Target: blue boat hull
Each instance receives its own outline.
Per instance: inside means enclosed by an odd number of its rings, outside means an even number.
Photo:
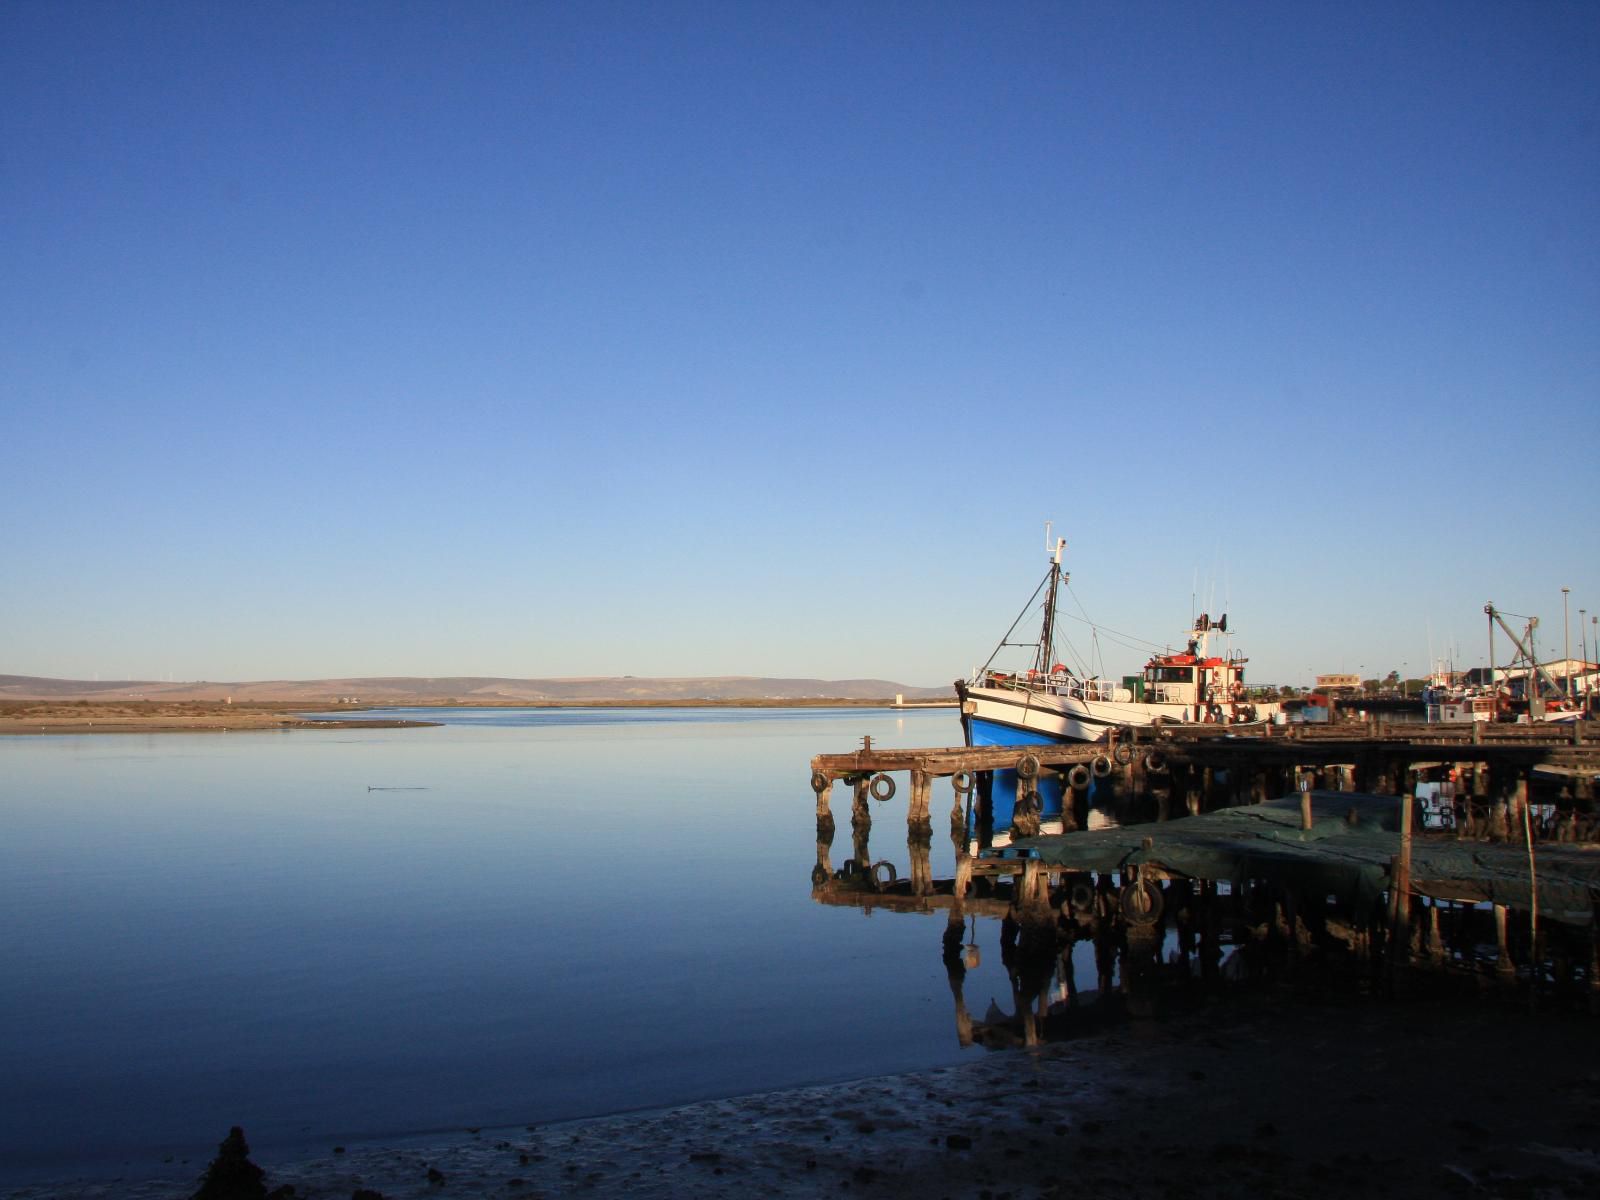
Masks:
[[[975,746],[1054,745],[1064,744],[1061,740],[1031,731],[973,717],[967,721],[968,745]],[[1014,770],[995,771],[992,795],[993,827],[996,832],[1010,828],[1014,813],[1017,777]],[[1041,819],[1060,819],[1063,813],[1064,789],[1059,776],[1041,774],[1037,784],[1041,805]]]

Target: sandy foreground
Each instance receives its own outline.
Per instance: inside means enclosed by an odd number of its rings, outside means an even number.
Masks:
[[[290,1184],[298,1197],[344,1199],[365,1188],[388,1198],[610,1196],[723,1198],[765,1196],[971,1197],[988,1200],[1101,1195],[1195,1197],[1481,1196],[1574,1198],[1600,1196],[1600,1030],[1592,1016],[1538,1015],[1494,1005],[1352,1003],[1285,1007],[1253,999],[1164,1022],[1134,1022],[1081,1041],[988,1053],[955,1067],[567,1123],[349,1144],[301,1161],[281,1162],[256,1152],[269,1189]],[[4,1192],[8,1200],[50,1197],[187,1197],[195,1191],[204,1163],[175,1164],[167,1178],[48,1184]]]

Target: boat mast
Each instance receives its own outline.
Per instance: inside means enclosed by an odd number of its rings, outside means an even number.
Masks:
[[[1051,524],[1047,523],[1047,549],[1051,549],[1052,555],[1048,588],[1044,610],[1044,621],[1036,657],[1035,668],[1041,675],[1047,675],[1051,670],[1053,653],[1053,629],[1055,616],[1058,586],[1062,578],[1061,561],[1065,538],[1056,538],[1052,549],[1050,545]]]

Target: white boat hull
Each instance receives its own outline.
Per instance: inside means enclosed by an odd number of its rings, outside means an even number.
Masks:
[[[1121,727],[1145,728],[1159,721],[1176,725],[1205,725],[1204,710],[1185,704],[1131,701],[1089,700],[1069,695],[1024,689],[971,687],[966,690],[967,718],[987,732],[1011,730],[1023,741],[1091,742],[1103,739],[1108,731]],[[1254,704],[1254,724],[1270,720],[1279,712],[1279,704]]]

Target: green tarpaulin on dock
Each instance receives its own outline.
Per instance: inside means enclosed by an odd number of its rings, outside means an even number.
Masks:
[[[1399,797],[1347,793],[1313,792],[1311,829],[1303,829],[1299,796],[1164,822],[1016,840],[1005,850],[986,851],[984,856],[1032,855],[1048,865],[1068,870],[1115,872],[1147,862],[1176,875],[1213,880],[1266,880],[1340,896],[1361,911],[1379,902],[1388,885],[1391,860],[1400,852]],[[1450,833],[1417,833],[1412,838],[1412,892],[1427,896],[1528,908],[1530,895],[1527,847],[1460,840]],[[1555,920],[1587,925],[1600,901],[1600,850],[1554,844],[1534,846],[1541,914]]]

